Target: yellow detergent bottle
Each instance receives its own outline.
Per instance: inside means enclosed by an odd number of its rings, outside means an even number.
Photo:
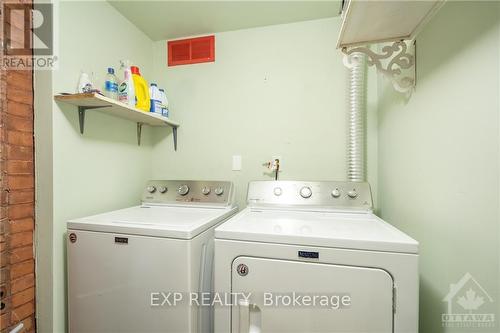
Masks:
[[[136,66],[131,66],[132,77],[133,79],[135,91],[136,101],[136,108],[137,108],[145,112],[150,112],[150,101],[149,88],[147,83],[145,79],[140,75],[139,68]]]

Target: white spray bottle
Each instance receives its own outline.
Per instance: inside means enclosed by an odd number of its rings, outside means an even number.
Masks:
[[[120,60],[120,67],[123,71],[124,75],[124,79],[121,82],[118,89],[118,97],[119,101],[126,104],[131,107],[135,107],[136,102],[135,99],[135,91],[130,66],[130,62],[127,60]]]

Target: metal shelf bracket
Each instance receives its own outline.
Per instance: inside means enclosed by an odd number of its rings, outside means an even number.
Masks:
[[[138,121],[137,126],[137,141],[139,146],[141,145],[141,141],[142,129],[143,123],[139,123]],[[177,127],[173,126],[172,128],[174,147],[174,151],[177,151]]]
[[[84,132],[85,118],[86,110],[101,108],[106,108],[111,106],[109,105],[105,105],[107,106],[78,106],[79,124],[80,132],[83,136]]]
[[[172,127],[173,140],[174,144],[174,151],[177,151],[177,127],[173,126],[175,127]]]
[[[138,122],[137,125],[137,138],[138,146],[142,145],[141,144],[141,140],[142,130],[143,123]]]
[[[350,56],[355,53],[364,53],[367,57],[367,62],[369,66],[375,66],[378,72],[382,74],[390,80],[395,90],[402,93],[411,94],[416,85],[416,41],[407,41],[401,40],[388,45],[381,46],[380,53],[371,50],[369,46],[359,46],[350,48],[346,47],[342,48],[344,55],[344,64],[349,68],[351,61]]]

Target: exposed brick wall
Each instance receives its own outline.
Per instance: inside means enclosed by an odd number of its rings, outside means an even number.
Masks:
[[[35,283],[34,260],[34,161],[33,128],[34,124],[33,101],[33,72],[28,70],[6,70],[2,69],[0,75],[0,98],[1,102],[0,123],[0,272],[0,290],[3,307],[0,311],[0,333],[8,332],[21,321],[24,325],[23,332],[35,332]]]

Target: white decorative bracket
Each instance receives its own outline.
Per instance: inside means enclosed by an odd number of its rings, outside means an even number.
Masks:
[[[397,41],[389,45],[382,46],[380,54],[373,51],[367,46],[361,46],[349,48],[345,47],[341,50],[344,54],[344,64],[350,68],[351,55],[357,53],[364,53],[367,57],[367,62],[369,66],[375,66],[377,70],[391,81],[395,90],[402,93],[411,94],[416,84],[416,63],[415,56],[416,42],[412,41]]]

